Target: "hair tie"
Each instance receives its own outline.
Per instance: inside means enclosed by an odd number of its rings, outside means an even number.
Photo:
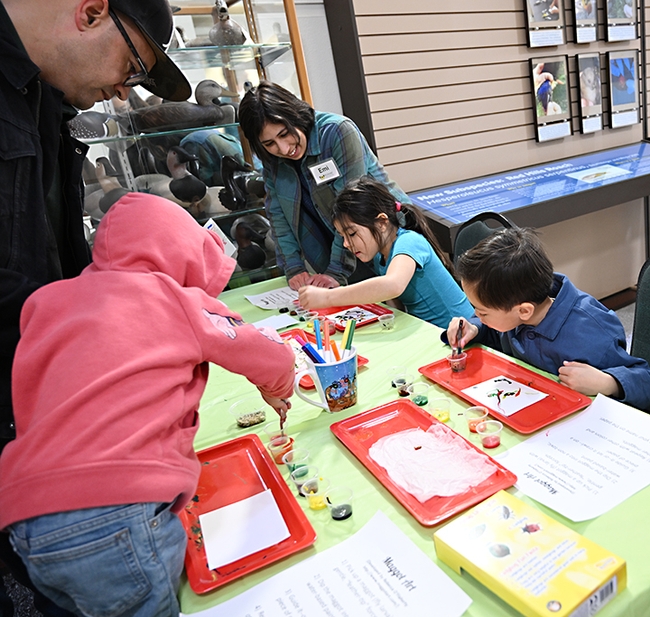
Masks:
[[[398,224],[399,228],[404,228],[406,225],[406,221],[404,212],[402,210],[402,204],[397,201],[395,202],[396,206],[396,217]]]

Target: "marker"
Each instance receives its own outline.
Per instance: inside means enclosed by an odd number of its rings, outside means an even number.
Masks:
[[[341,357],[337,346],[335,341],[332,341],[331,344],[332,350],[334,354],[336,361],[340,361]]]
[[[347,347],[347,341],[349,336],[351,325],[351,320],[348,320],[346,323],[342,338],[341,346],[344,351]]]
[[[352,319],[348,321],[349,331],[345,344],[345,349],[350,350],[351,348],[354,334],[356,325],[356,319]]]
[[[313,347],[311,344],[305,341],[299,336],[296,335],[294,338],[300,344],[302,349],[307,355],[314,363],[325,363],[325,361],[320,355]]]
[[[314,332],[316,340],[316,343],[319,350],[323,349],[321,334],[320,324],[320,320],[318,319],[314,319]]]

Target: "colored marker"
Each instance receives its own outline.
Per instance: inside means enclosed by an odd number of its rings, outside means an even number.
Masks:
[[[320,355],[313,347],[311,344],[305,341],[301,337],[296,335],[294,338],[300,344],[302,349],[307,355],[314,363],[325,363],[325,361]]]
[[[345,349],[350,350],[351,348],[354,334],[356,325],[356,319],[352,319],[348,321],[349,331],[345,344]]]
[[[344,351],[347,347],[347,342],[349,335],[351,324],[351,320],[348,320],[346,323],[342,338],[341,346]]]
[[[337,346],[335,341],[332,341],[331,344],[332,350],[334,354],[336,361],[340,361],[341,357]]]
[[[316,343],[319,350],[323,349],[321,334],[320,321],[319,319],[314,319],[314,332],[316,340]]]

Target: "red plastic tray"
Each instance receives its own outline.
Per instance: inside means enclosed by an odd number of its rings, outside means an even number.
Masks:
[[[480,484],[459,495],[447,497],[433,497],[423,503],[393,482],[384,468],[370,458],[369,450],[372,445],[384,436],[419,427],[425,430],[434,423],[440,422],[407,399],[401,399],[386,404],[330,425],[332,432],[414,517],[423,526],[433,526],[482,501],[498,491],[512,486],[517,480],[515,475],[468,441],[467,443],[494,465],[496,473]],[[448,432],[453,430],[440,423]]]
[[[315,343],[316,339],[314,334],[295,327],[294,329],[288,330],[280,334],[281,338],[286,339],[298,336],[311,343]],[[301,388],[308,390],[314,389],[315,387],[313,380],[309,375],[305,375],[300,381],[299,384]],[[369,363],[369,360],[363,356],[357,355],[357,365],[359,369]]]
[[[202,466],[196,495],[179,515],[188,536],[185,565],[189,583],[195,593],[200,594],[217,588],[307,547],[316,541],[316,533],[257,435],[251,433],[197,453]],[[247,498],[266,490],[270,489],[289,530],[290,537],[273,546],[214,570],[208,568],[199,519],[199,515]]]
[[[377,304],[358,304],[356,305],[344,306],[325,308],[327,309],[315,309],[320,314],[318,315],[327,316],[346,310],[357,307],[361,308],[374,314],[374,317],[369,318],[355,322],[355,329],[377,321],[380,315],[393,313],[393,311]],[[345,331],[345,324],[334,320],[336,329],[340,331]]]
[[[474,405],[482,405],[462,391],[462,390],[497,376],[502,375],[550,395],[546,398],[509,416],[505,416],[496,411],[490,409],[489,414],[514,430],[523,434],[529,434],[587,406],[592,402],[589,398],[557,382],[519,365],[512,361],[488,350],[480,348],[467,349],[467,362],[465,370],[457,373],[452,372],[446,358],[419,368],[419,372],[429,379],[433,381]]]

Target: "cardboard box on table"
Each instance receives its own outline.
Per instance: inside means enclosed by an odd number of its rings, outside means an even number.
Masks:
[[[500,491],[434,533],[434,541],[437,554],[440,559],[460,574],[463,569],[527,617],[591,617],[626,587],[626,564],[622,559],[506,492]]]

